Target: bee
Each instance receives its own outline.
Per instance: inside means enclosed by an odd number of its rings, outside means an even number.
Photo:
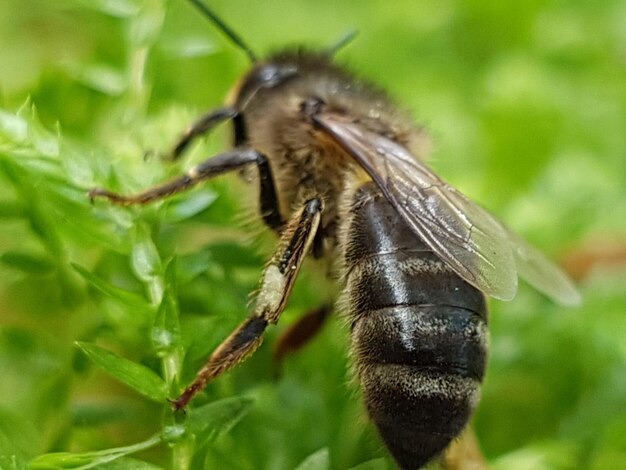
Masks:
[[[135,195],[123,195],[97,187],[90,192],[90,198],[105,198],[116,204],[145,204],[177,193],[224,173],[256,168],[260,217],[279,238],[277,248],[265,268],[251,314],[217,347],[191,384],[172,403],[173,409],[183,409],[206,385],[253,353],[260,346],[266,327],[279,321],[305,257],[324,259],[337,267],[343,292],[337,306],[349,323],[355,371],[368,413],[394,460],[404,469],[420,468],[438,455],[464,430],[477,404],[487,358],[488,316],[485,296],[508,301],[515,297],[519,276],[557,302],[570,306],[581,299],[573,284],[554,264],[491,215],[433,172],[424,163],[427,141],[424,131],[379,88],[350,74],[332,60],[335,48],[319,51],[300,49],[286,50],[261,61],[241,39],[201,1],[191,0],[251,59],[252,67],[235,88],[232,103],[203,116],[187,130],[173,148],[172,157],[180,156],[191,142],[223,122],[233,123],[233,148],[199,164],[178,178]]]

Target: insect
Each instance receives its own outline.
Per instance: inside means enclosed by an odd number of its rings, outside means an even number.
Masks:
[[[225,121],[232,122],[234,137],[232,149],[208,159],[179,178],[132,196],[97,188],[90,191],[90,198],[105,198],[116,204],[145,204],[168,196],[227,172],[256,167],[260,214],[265,224],[279,236],[278,246],[263,272],[260,288],[251,314],[217,348],[191,384],[172,403],[175,409],[184,408],[207,384],[243,360],[259,346],[267,326],[278,322],[306,255],[338,264],[343,291],[338,307],[349,321],[355,368],[367,410],[392,456],[403,469],[419,468],[441,453],[465,427],[476,405],[487,358],[487,312],[485,295],[508,301],[516,294],[518,275],[560,304],[576,304],[580,296],[566,276],[553,264],[487,212],[437,176],[424,163],[425,133],[378,88],[354,77],[333,62],[333,50],[288,50],[259,61],[250,48],[201,1],[191,0],[252,59],[253,66],[235,89],[233,103],[205,115],[189,128],[173,148],[172,157],[179,157],[193,140]]]

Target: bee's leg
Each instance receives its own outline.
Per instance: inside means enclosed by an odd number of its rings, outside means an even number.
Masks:
[[[231,151],[220,154],[205,161],[196,166],[180,177],[163,184],[134,195],[124,195],[101,188],[94,188],[89,192],[89,196],[92,200],[98,197],[103,197],[113,203],[121,205],[144,204],[167,197],[190,188],[200,182],[225,173],[236,170],[250,164],[256,164],[259,172],[261,210],[261,214],[266,224],[275,229],[282,227],[283,223],[279,210],[273,176],[267,158],[255,150],[247,149],[236,149]]]
[[[265,224],[271,229],[280,233],[285,223],[281,216],[275,184],[271,168],[267,159],[264,155],[259,154],[257,160],[257,165],[259,176],[259,203],[260,213]]]
[[[214,351],[206,365],[200,370],[195,379],[178,398],[172,401],[174,409],[184,408],[194,396],[211,381],[243,360],[261,344],[264,332],[268,324],[276,324],[283,311],[302,263],[311,246],[319,225],[322,208],[321,199],[314,198],[307,201],[302,209],[292,217],[282,232],[278,249],[264,270],[260,289],[253,313],[233,331],[227,339]]]
[[[236,109],[229,107],[224,107],[210,112],[202,116],[189,127],[185,131],[177,142],[167,156],[170,160],[177,160],[193,140],[209,132],[217,125],[226,120],[235,118],[239,114]]]
[[[298,351],[308,344],[320,331],[332,310],[331,305],[326,305],[319,308],[307,312],[303,315],[293,324],[282,333],[276,342],[273,355],[276,362],[280,363],[285,357]]]

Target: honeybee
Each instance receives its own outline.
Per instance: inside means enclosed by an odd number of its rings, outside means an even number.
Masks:
[[[333,62],[333,50],[286,50],[260,61],[246,44],[201,1],[192,0],[251,60],[254,65],[235,88],[231,105],[209,112],[190,127],[172,149],[172,157],[179,157],[192,141],[226,120],[233,124],[233,148],[203,162],[179,178],[135,195],[123,195],[97,187],[90,192],[91,199],[103,197],[116,204],[144,204],[180,192],[223,173],[256,167],[260,215],[265,224],[279,236],[278,246],[265,268],[252,312],[217,348],[191,384],[171,403],[175,409],[183,409],[206,385],[256,350],[268,325],[278,323],[306,255],[327,260],[337,268],[343,291],[337,307],[348,318],[356,373],[368,413],[398,466],[407,469],[419,468],[441,453],[466,426],[477,403],[487,359],[488,318],[485,295],[508,301],[515,296],[519,276],[558,303],[569,305],[579,302],[580,295],[566,276],[552,263],[486,211],[436,175],[424,164],[427,136],[382,90],[354,76]]]

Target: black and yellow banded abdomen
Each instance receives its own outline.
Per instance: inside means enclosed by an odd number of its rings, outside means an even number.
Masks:
[[[353,353],[367,408],[385,443],[403,468],[419,468],[443,450],[465,427],[477,402],[487,356],[487,312],[483,294],[458,276],[425,245],[410,229],[373,183],[367,183],[356,192],[345,228],[344,258],[346,277],[344,300],[351,324]]]

